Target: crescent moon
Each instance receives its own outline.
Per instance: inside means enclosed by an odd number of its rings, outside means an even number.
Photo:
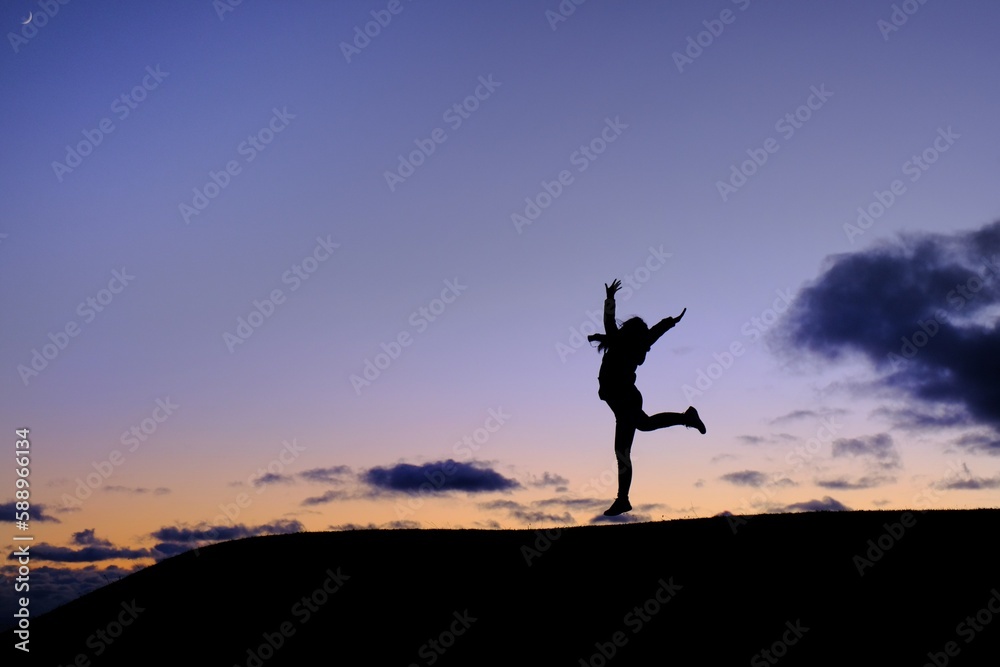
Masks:
[[[31,22],[31,21],[33,17],[33,12],[29,11],[29,15],[26,19],[22,21],[22,25],[26,25]]]

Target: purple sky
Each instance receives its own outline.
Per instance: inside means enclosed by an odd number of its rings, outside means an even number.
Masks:
[[[517,527],[590,523],[613,498],[613,414],[597,397],[598,353],[581,342],[600,318],[605,282],[623,279],[617,314],[655,321],[688,308],[683,322],[659,341],[637,374],[648,412],[699,407],[709,434],[679,428],[636,436],[632,518],[641,520],[789,509],[995,506],[1000,480],[1000,434],[990,381],[932,383],[997,354],[998,281],[995,234],[970,235],[1000,218],[1000,89],[996,33],[1000,7],[986,0],[909,3],[728,0],[709,2],[293,2],[159,1],[106,7],[91,3],[7,2],[0,108],[9,128],[0,160],[3,215],[0,219],[0,405],[8,443],[17,427],[30,427],[32,499],[53,520],[33,522],[39,541],[74,552],[50,552],[53,563],[145,564],[193,543],[270,531],[356,526]],[[884,365],[901,336],[942,308],[955,318],[901,374]],[[983,268],[982,283],[959,314],[946,294]],[[413,481],[436,480],[450,458],[446,480],[415,499]],[[13,501],[14,471],[8,467],[0,500]]]

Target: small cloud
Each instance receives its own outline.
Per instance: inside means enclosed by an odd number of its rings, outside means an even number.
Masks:
[[[258,477],[254,478],[252,484],[256,487],[261,487],[274,484],[290,484],[295,482],[291,476],[274,473],[267,473]]]
[[[151,489],[144,487],[130,487],[119,485],[109,485],[103,488],[105,492],[109,492],[128,493],[140,495],[146,494],[161,495],[169,494],[171,490],[165,487],[158,487]]]
[[[32,521],[62,523],[59,519],[47,514],[47,505],[39,503],[39,504],[32,503],[30,517]],[[3,521],[15,522],[16,501],[12,501],[8,503],[0,504],[0,515]]]
[[[804,419],[818,419],[819,417],[818,413],[813,410],[795,410],[786,414],[773,419],[769,422],[773,425]]]
[[[420,493],[447,493],[453,491],[475,493],[510,490],[522,487],[517,481],[507,478],[484,464],[457,462],[449,458],[448,460],[419,465],[400,463],[392,466],[371,468],[362,475],[362,480],[377,490],[406,493],[413,495]]]
[[[95,529],[86,529],[72,534],[72,542],[78,545],[111,546],[111,542],[103,539],[96,538],[95,533]]]
[[[868,475],[853,481],[845,477],[835,479],[823,480],[818,480],[814,483],[822,488],[834,490],[852,490],[873,488],[895,483],[896,477],[886,476]]]
[[[901,467],[900,456],[889,434],[884,433],[873,436],[849,439],[838,439],[833,442],[832,453],[833,458],[850,457],[861,457],[867,459],[870,464],[877,468],[885,470],[897,469]]]
[[[511,500],[500,499],[476,504],[478,507],[485,510],[501,510],[514,511],[526,509],[526,506],[521,503]]]
[[[531,486],[538,487],[551,486],[562,487],[569,484],[569,480],[559,475],[547,472],[544,472],[542,478],[533,479],[530,483]]]
[[[799,512],[822,511],[850,511],[850,508],[844,505],[830,496],[826,496],[820,500],[812,500],[791,504],[772,511],[776,512]]]
[[[968,477],[942,481],[935,484],[935,488],[946,490],[977,490],[996,489],[1000,488],[1000,475],[992,478],[972,477]]]
[[[719,478],[722,480],[738,486],[761,487],[767,480],[767,476],[762,472],[751,470],[743,470],[745,471],[734,472],[723,475]]]
[[[974,423],[967,411],[959,407],[938,405],[934,406],[896,408],[882,407],[873,411],[872,416],[889,419],[893,427],[898,429],[917,432],[940,429],[967,427]]]
[[[324,504],[349,497],[347,493],[339,490],[330,490],[318,496],[314,496],[308,497],[301,501],[300,505],[308,507]]]
[[[956,440],[955,444],[973,454],[985,454],[993,456],[1000,456],[1000,438],[995,435],[980,433],[973,433],[971,434],[966,434]]]
[[[753,435],[741,435],[736,438],[746,444],[753,445],[757,445],[766,442],[766,438],[761,436]]]
[[[79,549],[39,544],[31,547],[31,556],[36,559],[54,562],[95,562],[116,559],[127,559],[131,560],[152,557],[151,551],[144,548],[140,549],[120,548],[102,545],[95,545],[85,546]],[[18,556],[11,554],[8,559],[13,560]]]
[[[820,411],[808,409],[803,409],[795,410],[771,420],[769,423],[773,425],[804,420],[813,420],[813,421],[836,416],[842,416],[848,414],[848,410],[840,408],[828,408]]]
[[[312,482],[335,483],[343,481],[343,478],[351,475],[353,471],[349,466],[343,465],[338,465],[324,468],[314,468],[299,473],[298,476],[303,479]]]
[[[212,526],[205,523],[193,528],[171,527],[164,527],[150,534],[153,538],[177,544],[196,544],[230,540],[268,534],[281,534],[297,532],[302,532],[306,529],[298,520],[280,520],[268,524],[253,526],[247,526],[243,524],[220,525]]]

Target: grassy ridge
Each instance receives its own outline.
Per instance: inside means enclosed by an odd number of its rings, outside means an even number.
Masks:
[[[1000,532],[1000,510],[916,512],[840,512],[701,519],[540,531],[359,531],[268,536],[223,543],[168,559],[33,620],[32,664],[134,665],[138,664],[265,665],[362,664],[347,657],[358,652],[372,665],[653,665],[682,661],[713,665],[870,664],[999,664],[1000,630],[1000,608],[1000,558],[994,545]]]

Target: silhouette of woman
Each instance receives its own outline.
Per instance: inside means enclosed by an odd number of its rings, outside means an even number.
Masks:
[[[644,362],[646,354],[654,343],[668,330],[677,324],[686,312],[686,308],[676,317],[666,317],[650,329],[640,317],[631,318],[618,327],[615,315],[615,294],[621,287],[620,280],[615,280],[609,285],[605,284],[606,296],[604,311],[605,334],[595,334],[588,337],[589,342],[599,342],[598,351],[604,353],[599,375],[599,397],[607,403],[616,417],[615,440],[614,444],[618,467],[618,495],[611,507],[603,513],[607,516],[617,516],[632,509],[628,497],[632,479],[631,448],[636,430],[649,431],[676,425],[683,425],[706,434],[706,429],[695,408],[690,406],[684,413],[664,412],[649,416],[642,410],[642,396],[636,386],[636,368]]]

